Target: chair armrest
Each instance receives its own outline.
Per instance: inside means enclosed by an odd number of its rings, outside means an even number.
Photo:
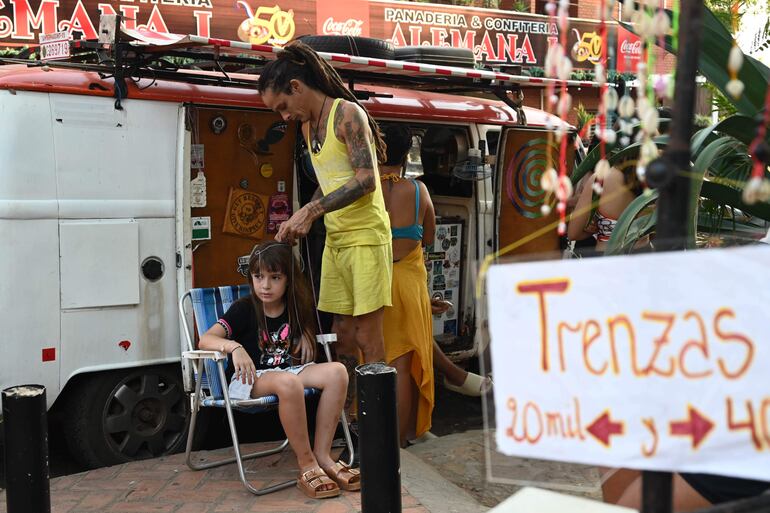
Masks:
[[[182,357],[186,359],[194,360],[201,359],[212,359],[216,361],[227,359],[227,354],[218,351],[200,350],[194,350],[192,351],[186,351],[182,352]]]
[[[317,342],[325,346],[326,346],[337,341],[337,336],[334,332],[329,334],[322,334],[316,335]]]

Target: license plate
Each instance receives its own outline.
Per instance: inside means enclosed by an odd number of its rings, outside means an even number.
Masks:
[[[39,38],[40,40],[40,60],[52,60],[65,59],[70,57],[70,46],[71,34],[65,31],[48,34],[41,34]]]

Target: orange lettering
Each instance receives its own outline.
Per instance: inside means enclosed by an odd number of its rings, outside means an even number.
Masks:
[[[619,375],[619,368],[615,338],[615,326],[618,324],[623,324],[627,331],[630,348],[630,358],[633,372],[635,376],[644,376],[643,371],[638,368],[637,361],[637,356],[635,334],[631,321],[624,315],[620,315],[615,317],[608,319],[608,323],[610,342],[611,355],[614,373]]]
[[[747,337],[738,333],[724,333],[720,330],[719,323],[722,317],[727,316],[730,318],[735,318],[735,313],[730,309],[726,308],[722,308],[715,313],[714,322],[714,330],[718,337],[724,342],[731,340],[739,342],[745,345],[747,350],[746,358],[743,364],[737,371],[733,372],[728,371],[722,357],[718,358],[717,362],[724,376],[729,379],[736,379],[742,376],[748,369],[752,363],[754,351],[753,342]]]
[[[600,370],[596,370],[591,364],[588,357],[588,351],[592,343],[600,336],[601,332],[599,323],[594,320],[590,319],[585,322],[582,339],[583,353],[583,359],[587,370],[595,375],[603,375],[607,368],[608,364],[606,361]],[[594,328],[594,333],[588,336],[589,326]]]
[[[576,427],[573,432],[572,425],[572,419],[569,415],[567,418],[567,432],[569,438],[573,438],[576,436],[581,440],[585,440],[585,435],[583,434],[580,416],[580,405],[579,400],[576,396],[573,399],[575,410]]]
[[[760,413],[760,420],[761,418],[763,436],[766,442],[770,447],[770,430],[768,424],[770,412],[770,397],[763,399],[761,406]]]
[[[576,332],[580,331],[582,326],[582,322],[579,322],[574,328],[565,322],[560,322],[557,327],[558,344],[559,352],[560,367],[562,372],[565,372],[566,368],[565,364],[563,342],[563,336],[562,331],[565,327],[569,332]]]
[[[512,412],[512,417],[511,426],[507,430],[506,434],[517,442],[522,442],[525,438],[525,436],[515,434],[515,428],[517,416],[517,401],[512,397],[508,399],[507,406]]]
[[[673,356],[669,358],[670,367],[666,370],[658,369],[655,365],[658,355],[663,347],[670,342],[669,338],[669,334],[676,318],[674,314],[654,312],[642,312],[643,319],[655,322],[662,322],[666,324],[662,335],[654,340],[655,348],[648,364],[643,371],[644,375],[648,375],[653,372],[664,377],[671,377],[675,372]]]
[[[690,339],[683,347],[679,354],[679,366],[684,377],[695,379],[703,378],[712,374],[713,370],[706,370],[699,372],[691,372],[687,370],[685,363],[685,357],[687,352],[691,349],[699,349],[707,361],[710,353],[709,352],[706,329],[705,324],[701,316],[696,311],[689,311],[684,314],[684,319],[695,318],[698,324],[700,332],[700,340]]]
[[[566,433],[564,424],[564,420],[561,414],[557,412],[546,412],[547,428],[546,432],[548,436],[564,436]]]
[[[545,297],[545,293],[565,293],[568,289],[570,283],[568,279],[559,279],[546,281],[520,283],[517,287],[517,291],[522,294],[527,294],[534,293],[538,295],[539,305],[539,315],[541,327],[541,364],[543,371],[547,372],[549,369],[548,344],[547,323],[547,311]]]
[[[526,438],[529,443],[533,444],[537,443],[542,436],[543,432],[543,426],[540,409],[536,404],[530,401],[525,404],[523,418],[524,416],[524,430]],[[530,437],[530,433],[529,418],[528,411],[530,407],[534,410],[538,424],[537,436]]]
[[[762,450],[762,445],[761,441],[757,435],[755,428],[755,420],[753,408],[750,401],[745,402],[748,413],[748,419],[741,422],[736,422],[733,418],[733,403],[732,398],[728,397],[726,398],[727,405],[728,429],[731,431],[737,431],[742,429],[746,429],[750,430],[752,442],[757,450]]]
[[[648,449],[643,443],[642,448],[642,455],[648,458],[654,456],[657,451],[658,442],[659,438],[653,418],[641,418],[642,422],[645,427],[649,430],[652,435],[652,446]]]

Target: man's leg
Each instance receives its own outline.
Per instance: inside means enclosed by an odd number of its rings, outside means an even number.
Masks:
[[[380,362],[384,362],[385,358],[383,328],[384,306],[372,312],[354,317],[355,329],[355,341],[363,356],[364,363]]]
[[[345,404],[345,411],[349,414],[354,410],[353,403],[355,396],[355,369],[359,362],[360,353],[356,341],[354,320],[353,316],[334,314],[333,332],[337,334],[337,341],[335,345],[337,360],[345,366],[348,373],[348,387]]]

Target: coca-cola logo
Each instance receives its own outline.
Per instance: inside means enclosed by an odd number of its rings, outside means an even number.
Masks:
[[[323,25],[323,34],[328,35],[336,35],[361,36],[363,32],[363,20],[353,19],[348,19],[344,21],[335,21],[333,17],[328,17]]]
[[[641,56],[642,52],[642,44],[641,40],[634,41],[624,40],[621,45],[620,50],[622,54],[630,55]]]

